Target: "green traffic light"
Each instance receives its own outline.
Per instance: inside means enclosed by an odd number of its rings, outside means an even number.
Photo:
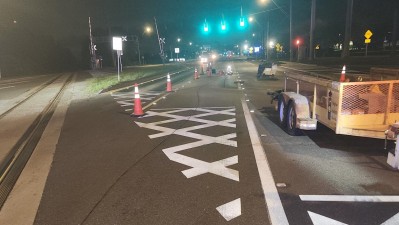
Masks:
[[[241,17],[240,20],[240,27],[244,27],[245,25],[244,18]]]
[[[209,30],[208,24],[206,20],[206,18],[204,24],[203,28],[204,32],[208,32]]]
[[[224,31],[226,30],[226,23],[227,22],[223,21],[221,23],[221,30]]]

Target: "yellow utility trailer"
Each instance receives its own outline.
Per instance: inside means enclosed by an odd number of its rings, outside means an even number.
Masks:
[[[318,122],[334,130],[336,134],[349,135],[363,137],[386,139],[396,139],[398,133],[399,123],[399,80],[388,80],[352,82],[338,82],[331,79],[306,75],[291,73],[286,73],[284,87],[284,91],[277,96],[277,110],[279,114],[280,125],[285,128],[289,134],[294,135],[298,134],[299,130],[315,130]],[[392,154],[391,159],[396,156]],[[397,162],[395,167],[398,168]]]

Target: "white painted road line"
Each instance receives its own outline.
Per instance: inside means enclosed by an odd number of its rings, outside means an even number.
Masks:
[[[12,88],[16,86],[7,86],[5,87],[0,87],[0,91],[2,89]]]
[[[255,125],[253,121],[245,99],[241,100],[247,125],[255,157],[258,170],[265,199],[269,214],[269,217],[272,225],[289,225],[288,220],[283,207],[276,187],[272,173],[270,169],[266,155],[263,148]]]
[[[327,202],[399,202],[399,196],[371,196],[341,195],[301,195],[299,196],[302,201],[308,201]]]
[[[14,82],[0,83],[0,86],[8,85],[12,85],[24,83],[28,83],[30,81],[17,81],[19,82]]]

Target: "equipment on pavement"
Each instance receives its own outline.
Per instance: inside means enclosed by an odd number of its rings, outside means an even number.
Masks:
[[[260,79],[264,77],[267,78],[274,78],[275,73],[277,69],[277,64],[275,64],[271,62],[264,62],[260,64],[259,65],[258,67],[257,78]]]
[[[277,109],[280,126],[285,129],[291,135],[297,135],[301,133],[301,130],[316,130],[318,121],[338,134],[392,140],[397,139],[399,133],[398,129],[399,113],[399,80],[381,80],[375,81],[371,80],[367,81],[347,82],[340,82],[318,76],[305,75],[288,72],[285,77],[284,90],[277,92],[267,94],[271,95]],[[399,145],[397,145],[395,154],[392,153],[388,158],[388,163],[394,168],[399,169]]]
[[[232,75],[233,73],[232,69],[230,65],[228,65],[226,71],[227,75]]]

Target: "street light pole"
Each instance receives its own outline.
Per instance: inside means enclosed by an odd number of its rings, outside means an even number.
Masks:
[[[138,49],[139,61],[139,65],[142,65],[141,60],[140,48],[139,43],[139,39],[137,36],[137,45]]]
[[[293,34],[292,29],[292,0],[290,0],[290,61],[293,61],[293,48],[292,44],[293,40],[292,38],[293,36],[292,32]]]

